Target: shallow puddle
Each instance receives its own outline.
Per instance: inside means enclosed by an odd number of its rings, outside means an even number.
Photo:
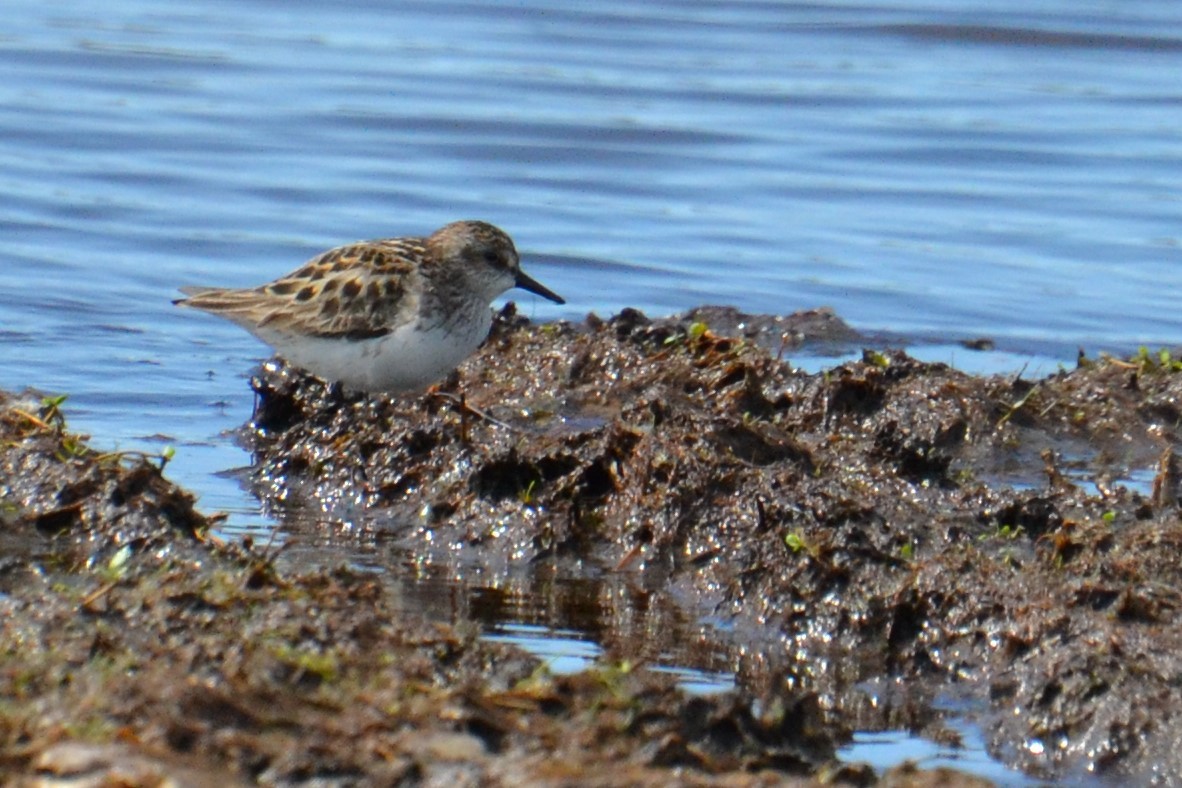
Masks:
[[[839,759],[849,763],[866,763],[881,773],[908,761],[924,768],[947,767],[991,780],[1000,786],[1030,786],[1040,784],[989,756],[981,729],[967,718],[954,716],[945,720],[945,727],[960,738],[959,745],[944,744],[904,731],[859,731],[854,734],[853,741],[838,751]],[[605,652],[587,632],[504,620],[489,627],[483,639],[490,642],[511,644],[543,660],[551,673],[572,674],[591,668],[605,657]],[[737,678],[733,672],[701,669],[677,662],[671,654],[663,654],[644,668],[652,671],[672,675],[681,689],[690,694],[707,695],[735,691]]]
[[[839,751],[839,757],[844,761],[855,763],[867,763],[880,773],[905,762],[911,762],[924,769],[946,767],[988,779],[1000,786],[1031,786],[1043,784],[1035,781],[991,758],[985,748],[984,739],[979,728],[970,724],[952,721],[949,726],[962,735],[962,747],[949,747],[903,731],[865,732],[856,733],[853,742]]]
[[[564,576],[548,566],[495,575],[477,566],[426,567],[395,559],[393,554],[371,544],[359,550],[338,544],[324,544],[321,558],[354,554],[354,567],[374,572],[396,587],[409,611],[451,624],[478,622],[486,642],[513,645],[544,661],[550,673],[569,676],[605,664],[643,669],[672,676],[684,692],[705,696],[742,690],[742,665],[784,663],[786,643],[778,642],[757,643],[741,637],[729,626],[715,626],[708,616],[691,622],[673,601],[641,588],[643,580],[639,575],[585,567],[586,575]],[[870,764],[880,774],[909,761],[923,768],[947,767],[988,779],[1002,786],[1028,786],[1040,784],[990,756],[981,729],[972,721],[975,708],[957,706],[958,701],[946,700],[933,704],[945,716],[941,724],[961,740],[958,744],[942,743],[902,730],[854,732],[853,741],[837,752],[841,762]],[[288,560],[313,561],[318,549],[297,537]],[[888,687],[886,680],[867,682],[862,688],[874,706],[875,687]]]

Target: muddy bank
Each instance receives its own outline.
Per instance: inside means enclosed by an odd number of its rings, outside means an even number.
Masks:
[[[945,738],[939,702],[952,696],[975,707],[996,756],[1038,777],[1059,778],[1091,774],[1137,780],[1182,775],[1178,752],[1180,695],[1177,473],[1173,450],[1181,435],[1182,364],[1153,354],[1127,361],[1087,359],[1049,378],[975,377],[886,350],[811,376],[786,361],[806,330],[819,325],[835,342],[849,341],[839,321],[821,312],[805,316],[806,329],[784,319],[751,319],[726,310],[702,310],[683,318],[653,321],[631,310],[609,320],[534,326],[508,310],[488,343],[436,393],[401,398],[365,397],[328,387],[272,362],[254,383],[260,402],[247,439],[257,459],[255,487],[278,511],[306,509],[389,533],[424,562],[469,561],[496,571],[530,562],[580,562],[679,588],[689,607],[781,643],[775,667],[739,677],[753,691],[814,692],[825,723],[834,730],[902,726]],[[864,682],[886,678],[907,689],[904,702],[868,694]],[[1142,488],[1119,480],[1145,478]]]
[[[686,697],[670,680],[614,658],[579,676],[553,677],[519,650],[481,641],[477,626],[428,623],[404,607],[374,575],[341,569],[316,571],[281,570],[267,545],[221,543],[211,535],[211,522],[161,473],[168,457],[98,453],[69,431],[57,401],[0,395],[0,644],[0,782],[9,785],[418,785],[814,785],[817,778],[870,784],[875,777],[867,768],[833,763],[834,749],[849,732],[827,720],[816,693],[786,686],[760,696]],[[888,778],[898,785],[961,777],[901,768]]]

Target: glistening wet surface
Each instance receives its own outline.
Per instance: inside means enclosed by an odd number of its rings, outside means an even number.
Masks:
[[[1076,369],[1034,381],[1015,376],[973,376],[896,352],[865,351],[862,359],[810,375],[775,357],[761,338],[703,329],[704,316],[724,327],[728,314],[713,309],[656,321],[629,310],[610,320],[532,324],[506,307],[487,342],[440,390],[422,397],[352,395],[279,362],[268,362],[253,384],[260,402],[245,440],[255,454],[251,488],[286,518],[286,566],[318,565],[307,550],[365,544],[371,568],[406,567],[382,576],[409,611],[438,610],[453,620],[530,622],[521,645],[568,666],[593,655],[611,681],[647,666],[729,673],[760,719],[803,719],[780,713],[815,702],[838,732],[901,730],[959,749],[967,724],[988,732],[991,752],[1037,776],[1174,774],[1172,688],[1166,679],[1175,661],[1176,564],[1171,546],[1178,543],[1177,406],[1182,364],[1164,356],[1080,362]],[[1101,468],[1155,466],[1150,493],[1118,483]],[[800,314],[776,322],[744,317],[738,323],[771,325],[787,334],[832,321]],[[866,692],[866,681],[889,677],[896,686],[888,696]],[[1005,474],[1037,483],[997,483]],[[952,690],[970,702],[948,704]]]
[[[828,304],[858,329],[909,344],[917,356],[975,370],[1038,377],[1075,362],[1075,352],[1176,344],[1182,168],[1179,8],[1172,4],[994,3],[986,11],[944,4],[607,3],[583,11],[556,4],[401,3],[395,7],[246,2],[210,9],[121,1],[90,9],[21,1],[8,4],[0,45],[0,193],[0,386],[69,394],[72,422],[111,449],[178,450],[169,474],[201,496],[201,508],[229,512],[225,533],[267,539],[275,520],[242,487],[234,470],[250,463],[233,438],[252,408],[248,378],[267,351],[234,326],[177,312],[168,304],[180,284],[254,285],[288,271],[315,252],[357,238],[424,232],[458,217],[488,218],[513,234],[533,274],[568,299],[565,308],[521,297],[522,311],[542,321],[637,307],[658,316],[706,303],[731,303],[748,312],[779,314]],[[793,361],[818,370],[860,353],[855,346],[836,359],[808,347],[789,353]],[[366,551],[343,538],[327,554],[364,563]],[[955,343],[990,336],[998,349],[980,354]],[[1129,471],[1144,486],[1152,472],[1144,463]],[[301,540],[329,539],[310,529]]]

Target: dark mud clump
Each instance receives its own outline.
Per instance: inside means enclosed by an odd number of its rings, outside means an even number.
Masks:
[[[741,697],[687,698],[666,679],[617,660],[577,676],[553,677],[518,650],[481,641],[477,627],[424,622],[371,575],[347,571],[279,572],[273,551],[249,544],[225,545],[210,536],[210,521],[193,509],[193,499],[160,473],[167,458],[98,453],[67,429],[56,401],[0,396],[0,540],[0,780],[3,784],[120,786],[273,784],[364,785],[440,784],[475,785],[767,785],[813,774],[832,760],[836,741],[813,692],[784,690],[755,704]],[[855,767],[839,767],[837,774],[866,776]]]
[[[278,508],[304,504],[393,533],[423,561],[469,561],[495,567],[542,561],[577,561],[679,587],[691,606],[782,644],[775,671],[743,677],[750,685],[815,693],[831,728],[911,727],[944,737],[933,702],[954,697],[984,725],[993,754],[1037,776],[1096,774],[1138,780],[1182,775],[1179,753],[1182,661],[1177,461],[1172,450],[1182,436],[1182,373],[1168,356],[1089,362],[1040,380],[974,377],[895,352],[873,352],[819,374],[801,373],[783,358],[800,339],[788,322],[716,310],[658,322],[630,309],[612,319],[533,326],[506,310],[487,344],[438,392],[398,398],[353,395],[271,362],[255,382],[259,403],[250,436],[260,493]],[[865,682],[888,679],[906,691],[899,702],[867,691]],[[847,341],[836,319],[817,312],[808,317]]]

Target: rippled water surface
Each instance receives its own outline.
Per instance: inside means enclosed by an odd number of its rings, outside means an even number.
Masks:
[[[96,4],[8,0],[0,42],[0,386],[69,392],[75,423],[120,448],[179,447],[172,476],[201,493],[204,508],[229,510],[233,529],[266,523],[228,471],[248,461],[226,435],[250,414],[249,372],[266,350],[232,325],[175,310],[168,302],[180,284],[257,285],[325,248],[357,238],[424,232],[454,218],[485,218],[513,234],[532,274],[569,299],[562,308],[520,293],[524,311],[544,320],[635,307],[662,314],[704,303],[728,303],[753,312],[781,312],[829,304],[858,328],[898,335],[950,356],[955,339],[983,335],[997,339],[1004,368],[1069,361],[1080,344],[1091,351],[1180,342],[1176,298],[1182,278],[1182,4],[1166,2],[949,3],[606,2],[581,11],[559,2],[227,3],[183,4],[125,0]]]

